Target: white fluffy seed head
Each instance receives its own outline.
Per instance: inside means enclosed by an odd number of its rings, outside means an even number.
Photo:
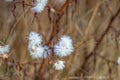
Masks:
[[[28,39],[29,39],[28,45],[28,49],[30,53],[30,56],[33,58],[44,58],[48,56],[42,53],[44,53],[44,47],[41,45],[42,41],[42,35],[41,37],[38,33],[34,32],[30,32]]]
[[[54,63],[53,68],[56,70],[63,70],[64,66],[65,67],[64,63],[66,62],[63,61],[58,61]]]
[[[38,46],[33,49],[29,50],[30,52],[30,56],[33,58],[45,58],[46,56],[44,53],[44,48],[42,46]]]
[[[34,12],[41,13],[44,9],[48,2],[48,0],[37,0],[34,7],[32,9]]]
[[[48,48],[50,47],[44,46],[44,47],[40,45],[36,45],[32,44],[34,45],[30,44],[28,46],[29,53],[30,51],[30,56],[33,58],[37,58],[35,59],[40,58],[47,58],[48,56],[51,52],[52,51]]]
[[[42,40],[42,36],[35,32],[30,32],[28,39],[29,39],[29,44],[41,44]]]
[[[120,66],[120,56],[117,61],[117,62]]]
[[[29,36],[28,40],[29,38],[28,49],[30,53],[30,56],[33,58],[47,58],[47,57],[51,52],[51,51],[48,46],[44,46],[44,48],[41,43],[42,43],[42,38],[38,33],[34,32],[30,32]]]
[[[62,57],[70,55],[74,50],[73,45],[72,39],[68,36],[62,36],[59,40],[59,41],[54,47],[54,52],[57,56]]]
[[[0,54],[10,53],[9,52],[10,50],[10,46],[8,45],[4,45],[6,46],[0,46]]]

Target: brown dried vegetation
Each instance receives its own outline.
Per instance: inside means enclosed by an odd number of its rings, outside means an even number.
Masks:
[[[120,55],[120,42],[120,0],[66,0],[66,2],[61,4],[57,3],[57,6],[53,1],[55,0],[49,0],[48,6],[46,7],[44,11],[36,16],[34,16],[34,14],[31,10],[30,5],[27,4],[27,6],[23,7],[24,2],[19,4],[14,5],[11,3],[5,3],[4,1],[0,0],[0,41],[6,44],[7,43],[11,45],[12,49],[11,54],[8,59],[0,59],[0,80],[120,80],[120,67],[117,63],[117,60]],[[38,59],[40,60],[34,60],[29,56],[29,52],[27,50],[27,35],[28,35],[30,31],[34,31],[38,32],[42,35],[44,36],[44,40],[43,44],[48,44],[50,47],[56,39],[62,35],[67,35],[71,36],[74,42],[74,44],[75,50],[73,54],[69,56],[64,58],[66,62],[66,66],[64,70],[60,71],[58,71],[54,70],[47,62],[47,58],[46,60]],[[24,0],[26,4],[27,3],[32,3],[32,0]],[[51,8],[55,9],[55,12],[51,12],[50,10]]]

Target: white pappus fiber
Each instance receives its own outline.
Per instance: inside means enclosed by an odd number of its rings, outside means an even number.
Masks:
[[[48,0],[37,0],[34,7],[32,9],[34,12],[41,13],[44,9],[48,2]]]
[[[42,40],[42,36],[35,32],[30,32],[28,39],[29,39],[29,43],[32,44],[41,44]]]
[[[51,52],[51,51],[48,46],[42,46],[41,42],[42,44],[42,36],[35,32],[30,32],[29,36],[28,40],[29,38],[28,49],[30,53],[30,56],[33,58],[47,58],[47,57]]]
[[[66,62],[63,61],[58,61],[54,63],[53,68],[56,70],[63,70],[64,66],[65,67],[64,63]]]
[[[30,51],[30,56],[33,58],[41,58],[45,57],[44,53],[43,55],[44,49],[42,46],[38,46],[33,49],[32,48],[28,51]]]
[[[10,46],[8,45],[4,45],[6,46],[0,46],[0,54],[10,53],[9,52],[10,50]]]
[[[68,36],[63,36],[59,39],[58,43],[54,46],[54,52],[57,56],[62,57],[69,55],[74,51],[72,39]]]
[[[120,57],[118,57],[117,63],[120,65]]]
[[[44,47],[40,45],[38,46],[34,46],[33,44],[33,47],[29,48],[30,56],[33,58],[47,58],[50,53],[50,51],[48,47],[46,46]]]

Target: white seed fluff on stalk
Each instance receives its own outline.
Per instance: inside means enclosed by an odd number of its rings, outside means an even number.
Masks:
[[[33,45],[34,46],[28,49],[30,53],[30,56],[33,58],[47,58],[47,57],[50,53],[50,51],[48,47],[46,46],[44,47],[40,45],[39,46],[35,46]]]
[[[49,54],[50,56],[51,50],[48,46],[44,46],[44,54],[47,55],[46,58]]]
[[[117,62],[120,66],[120,56],[117,61]]]
[[[6,46],[0,46],[0,54],[10,53],[9,52],[10,50],[10,46],[8,45],[4,45]]]
[[[43,51],[44,53],[44,48],[42,46],[38,46],[33,49],[29,50],[30,52],[30,54],[32,58],[43,58],[44,56]]]
[[[29,39],[28,48],[29,51],[31,56],[33,57],[31,58],[42,58],[46,56],[43,54],[44,50],[44,48],[45,47],[41,46],[42,39],[42,35],[41,37],[38,33],[34,32],[30,32],[28,39]]]
[[[62,36],[59,40],[59,41],[54,47],[54,52],[57,56],[62,57],[69,55],[74,51],[72,39],[68,36]]]
[[[41,13],[44,9],[48,2],[48,0],[37,0],[34,7],[32,9],[34,12]]]
[[[42,40],[42,36],[35,32],[30,32],[28,39],[29,39],[29,44],[41,44]]]
[[[45,46],[44,48],[41,43],[42,43],[42,35],[41,37],[38,33],[34,32],[30,32],[28,39],[29,39],[28,45],[28,49],[30,53],[30,56],[33,58],[45,58],[49,55],[47,54],[51,54],[50,53],[49,47]]]
[[[64,63],[66,62],[63,61],[58,61],[54,63],[53,68],[56,70],[63,70],[64,66],[65,67]]]

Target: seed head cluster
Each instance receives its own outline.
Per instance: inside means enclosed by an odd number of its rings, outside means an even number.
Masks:
[[[47,46],[43,46],[42,43],[42,36],[35,32],[30,32],[28,39],[29,39],[28,47],[29,53],[30,51],[30,56],[33,58],[46,58],[49,54],[50,52],[48,51],[50,51],[48,47]],[[47,55],[47,53],[48,53],[48,54]]]
[[[51,48],[50,49],[47,45],[43,46],[42,43],[42,36],[36,32],[30,32],[29,34],[28,41],[29,39],[28,45],[28,49],[30,53],[30,55],[31,57],[36,59],[37,58],[46,58],[52,53],[53,53],[57,56],[61,58],[62,57],[70,55],[74,50],[73,45],[72,39],[68,36],[65,35],[60,37],[60,38],[56,44]],[[66,66],[64,64],[65,62],[61,60],[56,60],[53,65],[53,68],[57,70],[64,70],[62,69]]]

